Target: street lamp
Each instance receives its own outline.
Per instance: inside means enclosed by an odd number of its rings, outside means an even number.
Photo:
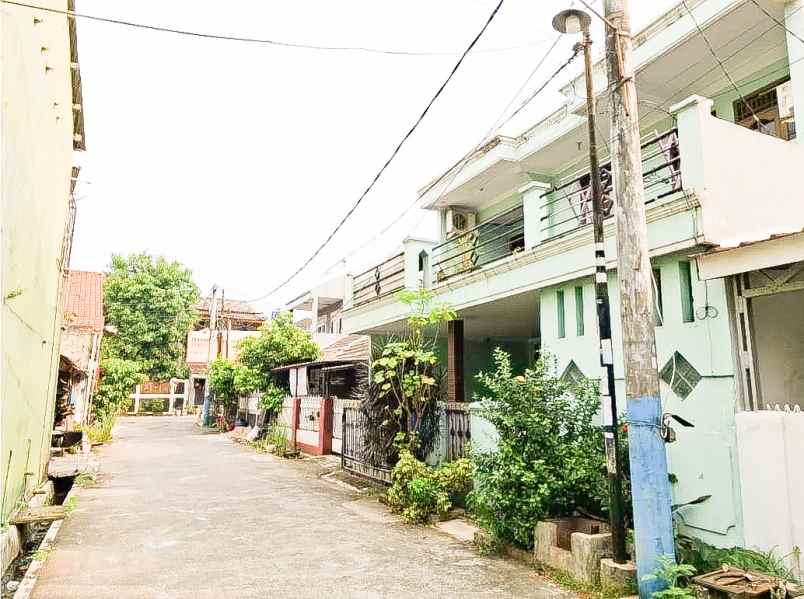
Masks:
[[[595,103],[592,74],[590,25],[591,17],[585,12],[574,8],[559,12],[552,20],[553,28],[563,34],[582,34],[581,46],[584,54],[589,152],[595,258],[595,277],[596,305],[600,344],[600,360],[603,371],[601,385],[603,423],[609,493],[609,508],[614,560],[618,563],[624,563],[627,559],[625,544],[624,504],[622,489],[622,460],[619,454],[616,395],[613,362],[610,310],[607,280],[603,227],[604,213],[602,205],[602,189],[596,142]]]

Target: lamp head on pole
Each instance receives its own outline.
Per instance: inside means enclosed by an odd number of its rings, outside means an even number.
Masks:
[[[581,10],[573,9],[568,9],[558,13],[552,20],[552,25],[555,30],[561,33],[572,34],[583,32],[588,30],[591,22],[591,18],[588,13]]]

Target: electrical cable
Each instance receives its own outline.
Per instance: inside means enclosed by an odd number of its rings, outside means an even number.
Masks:
[[[804,44],[804,40],[799,35],[788,28],[785,23],[780,21],[762,6],[755,0],[749,0],[758,8],[771,20],[778,26],[784,29],[788,33],[792,36],[799,41]],[[799,7],[796,11],[801,9]],[[794,11],[791,15],[795,13]]]
[[[531,71],[525,80],[482,138],[464,158],[454,165],[428,186],[427,190],[431,189],[437,185],[452,172],[453,175],[443,191],[434,202],[438,202],[445,194],[446,190],[465,167],[478,150],[488,143],[493,133],[512,119],[513,115],[501,122],[505,114],[541,67],[558,44],[562,36],[558,35],[554,40],[550,47]],[[411,204],[407,206],[404,210],[379,232],[366,242],[341,258],[337,262],[345,260],[362,250],[388,231],[417,206],[421,198],[417,196]],[[543,90],[549,82],[553,80],[561,69],[558,70],[538,89]],[[532,101],[538,94],[532,92],[526,103]],[[523,105],[517,111],[522,110]]]
[[[15,0],[0,0],[3,3],[51,13],[60,14],[74,19],[78,18],[95,21],[160,32],[200,38],[269,45],[281,47],[325,51],[348,52],[358,52],[402,56],[452,56],[462,52],[441,52],[390,50],[358,46],[332,46],[283,41],[265,38],[258,38],[207,33],[186,30],[91,15],[68,10],[63,10],[25,3]],[[513,51],[533,47],[543,43],[547,40],[539,40],[530,44],[519,46],[483,49],[475,51],[484,53]]]
[[[405,143],[420,124],[435,102],[452,79],[466,57],[478,42],[498,13],[505,0],[500,0],[488,17],[484,25],[467,47],[454,66],[446,79],[437,90],[424,109],[407,133],[403,137],[389,157],[357,200],[324,241],[302,265],[284,281],[267,293],[246,301],[253,302],[262,300],[272,295],[284,287],[306,268],[320,253],[343,226],[368,194],[397,155]]]

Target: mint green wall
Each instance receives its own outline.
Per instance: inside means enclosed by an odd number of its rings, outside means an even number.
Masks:
[[[508,197],[490,205],[484,207],[479,210],[477,216],[478,225],[487,221],[491,218],[516,207],[522,205],[522,196],[518,192]]]
[[[789,76],[789,66],[786,58],[736,83],[741,95],[747,95],[771,83]],[[732,121],[734,120],[734,113],[733,106],[739,95],[733,88],[729,86],[713,97],[715,113],[717,117]]]
[[[62,252],[69,198],[73,148],[72,93],[69,42],[67,19],[46,17],[32,28],[30,11],[14,7],[4,7],[2,21],[2,67],[4,79],[15,83],[4,88],[2,111],[3,132],[0,170],[3,174],[0,193],[2,197],[0,244],[2,311],[0,318],[0,345],[2,352],[1,415],[0,478],[3,482],[2,524],[28,492],[46,477],[55,399],[55,383],[58,365],[62,301]],[[48,75],[44,73],[41,47],[47,47]],[[46,0],[45,5],[63,9],[65,5]]]
[[[725,285],[721,280],[699,282],[693,261],[693,300],[697,315],[695,322],[683,323],[678,262],[684,258],[670,256],[654,260],[653,266],[660,270],[663,304],[663,324],[656,329],[657,359],[659,371],[676,351],[680,352],[703,377],[688,397],[682,400],[664,381],[660,383],[664,411],[682,416],[694,424],[695,428],[676,427],[678,442],[667,445],[670,471],[679,478],[673,489],[674,501],[681,503],[709,494],[713,497],[703,504],[689,508],[683,513],[687,532],[719,546],[741,544],[742,536],[734,422],[737,400],[732,344]],[[588,378],[599,378],[598,343],[593,281],[589,278],[546,289],[541,294],[541,329],[543,349],[555,356],[559,374],[572,359]],[[618,407],[622,413],[626,406],[623,373],[619,299],[616,274],[609,273]],[[576,335],[574,288],[579,285],[584,288],[585,335],[580,337]],[[564,288],[566,323],[566,338],[557,337],[556,291]],[[700,320],[701,309],[708,301],[708,305],[715,308],[717,316]]]

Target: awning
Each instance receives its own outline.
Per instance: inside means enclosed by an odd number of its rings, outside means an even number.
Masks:
[[[804,261],[804,233],[795,233],[775,237],[766,240],[749,243],[732,248],[716,248],[707,253],[696,256],[699,278],[703,281],[797,262]]]

